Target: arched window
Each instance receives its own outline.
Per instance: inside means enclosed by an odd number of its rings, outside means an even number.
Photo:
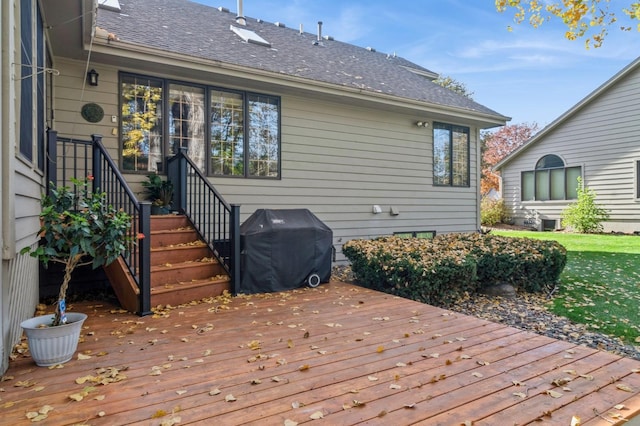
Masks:
[[[536,170],[543,169],[559,168],[565,166],[564,161],[556,155],[550,154],[546,155],[539,160],[538,161],[535,168]]]
[[[581,166],[573,167],[566,167],[564,161],[558,156],[551,153],[540,158],[536,163],[534,170],[521,172],[521,197],[522,201],[568,200],[577,198],[577,180],[582,174]]]

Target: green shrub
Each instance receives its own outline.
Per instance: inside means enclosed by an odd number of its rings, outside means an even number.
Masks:
[[[597,233],[603,230],[602,222],[608,220],[609,216],[608,212],[595,202],[596,194],[593,190],[587,187],[583,187],[581,178],[578,178],[577,199],[576,201],[568,205],[566,209],[562,211],[562,222],[563,226],[568,227],[577,232],[582,233]]]
[[[557,282],[566,262],[566,249],[556,242],[478,234],[446,234],[430,239],[403,239],[395,237],[383,237],[372,240],[351,240],[343,245],[343,253],[351,262],[353,271],[359,283],[366,287],[427,303],[446,306],[465,292],[474,292],[484,287],[499,283],[509,283],[526,291],[537,292]]]
[[[503,199],[497,200],[493,200],[483,196],[481,203],[481,224],[484,226],[493,226],[500,223],[507,223],[511,221],[511,215],[505,204]]]

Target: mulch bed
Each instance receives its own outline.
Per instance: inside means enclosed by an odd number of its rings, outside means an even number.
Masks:
[[[590,331],[584,324],[577,324],[566,318],[555,315],[547,310],[546,305],[550,300],[543,295],[518,292],[515,297],[509,298],[476,294],[463,296],[451,306],[446,306],[447,309],[491,321],[505,324],[517,328],[553,338],[603,350],[620,355],[640,360],[640,347],[625,344],[621,339]],[[348,265],[340,265],[333,268],[332,278],[340,281],[357,284],[357,280]]]

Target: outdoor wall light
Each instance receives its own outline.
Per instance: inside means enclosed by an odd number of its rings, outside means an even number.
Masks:
[[[429,126],[429,123],[424,121],[418,121],[415,123],[417,127],[425,127],[425,128]]]
[[[87,74],[87,83],[91,86],[98,86],[98,79],[99,75],[96,71],[95,69],[91,69]]]

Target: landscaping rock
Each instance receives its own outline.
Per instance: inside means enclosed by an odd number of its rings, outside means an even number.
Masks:
[[[481,293],[491,297],[500,297],[507,298],[511,299],[516,297],[516,290],[512,285],[505,283],[498,284],[486,287],[481,290]]]

